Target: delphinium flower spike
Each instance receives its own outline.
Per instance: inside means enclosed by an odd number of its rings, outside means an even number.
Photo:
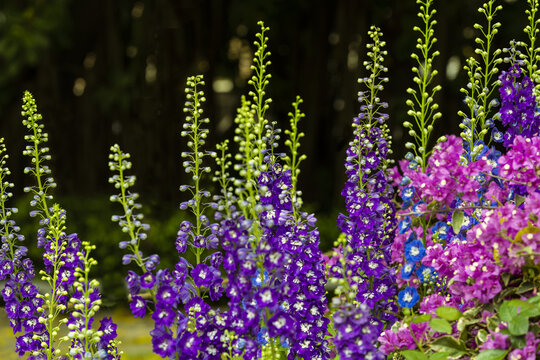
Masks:
[[[373,43],[367,45],[369,60],[364,63],[369,73],[368,77],[360,79],[364,89],[360,92],[361,114],[353,120],[354,137],[347,152],[346,167],[347,179],[342,194],[346,199],[347,215],[340,214],[338,218],[338,226],[345,235],[336,255],[341,266],[336,265],[329,269],[331,274],[341,279],[338,287],[333,318],[336,331],[335,343],[340,356],[347,359],[365,358],[382,359],[382,354],[375,347],[377,338],[383,329],[391,326],[395,319],[392,314],[398,309],[394,303],[396,288],[393,272],[389,267],[390,247],[395,229],[393,195],[389,180],[388,166],[391,162],[386,156],[391,152],[387,126],[385,122],[389,116],[381,112],[387,105],[379,99],[379,93],[388,79],[383,75],[387,70],[383,63],[385,53],[381,30],[373,26],[368,33]]]
[[[267,71],[270,64],[268,46],[268,38],[266,34],[269,29],[262,21],[258,22],[261,31],[256,34],[257,39],[254,43],[257,49],[255,53],[254,62],[251,67],[255,75],[247,82],[254,88],[249,91],[250,101],[243,97],[235,122],[238,124],[234,139],[239,145],[239,151],[235,157],[236,163],[234,167],[239,173],[240,177],[235,183],[238,199],[238,205],[246,217],[253,220],[261,209],[256,206],[258,201],[257,179],[261,171],[267,170],[268,164],[265,159],[273,150],[275,144],[273,140],[275,127],[266,117],[266,112],[269,108],[272,100],[266,96],[266,89],[272,75]],[[256,227],[256,221],[252,224]],[[252,232],[257,233],[256,228]]]
[[[77,267],[73,275],[76,279],[73,285],[75,291],[69,302],[74,308],[67,322],[69,333],[61,340],[66,341],[71,341],[70,349],[68,354],[70,358],[79,359],[89,358],[113,360],[120,359],[121,352],[117,350],[116,334],[117,325],[113,323],[111,317],[105,317],[101,320],[99,329],[95,330],[92,329],[94,318],[101,306],[101,297],[98,290],[99,286],[99,282],[95,279],[91,279],[89,275],[92,266],[97,265],[97,261],[89,256],[91,251],[95,249],[95,245],[91,245],[87,242],[82,242],[80,246],[82,251],[77,254],[81,260],[81,267]]]
[[[534,94],[537,99],[540,95],[540,70],[537,64],[540,56],[540,48],[537,44],[538,33],[540,32],[538,26],[540,22],[540,18],[537,17],[539,8],[539,0],[526,0],[530,8],[525,11],[529,22],[523,30],[527,34],[528,42],[519,41],[519,45],[525,49],[525,53],[521,54],[521,59],[523,59],[526,65],[525,71],[527,76],[532,80],[535,85],[534,90]]]
[[[126,265],[134,261],[142,273],[140,276],[130,270],[126,279],[130,293],[131,301],[130,306],[133,313],[136,316],[144,317],[147,307],[145,296],[153,299],[155,294],[152,280],[155,276],[154,274],[160,260],[158,254],[153,254],[149,256],[145,256],[140,249],[140,242],[147,238],[147,232],[150,228],[149,224],[143,223],[144,215],[141,211],[142,205],[138,202],[139,194],[131,190],[136,181],[136,175],[127,175],[126,171],[130,170],[132,166],[129,153],[124,153],[119,146],[116,144],[111,147],[109,157],[109,167],[111,171],[118,172],[109,178],[109,182],[113,184],[120,192],[110,197],[111,202],[119,202],[123,210],[123,215],[113,215],[112,221],[118,223],[124,233],[127,233],[129,240],[120,242],[119,247],[122,249],[127,249],[131,252],[123,256],[122,262]]]
[[[493,93],[497,87],[498,81],[496,76],[499,70],[498,65],[503,61],[500,55],[503,50],[494,48],[494,38],[501,24],[495,21],[497,13],[502,9],[502,5],[496,5],[496,0],[488,0],[477,10],[484,16],[487,23],[485,27],[477,22],[473,27],[482,33],[474,40],[477,45],[475,52],[480,57],[479,61],[473,57],[468,58],[464,67],[469,79],[467,88],[462,88],[461,92],[466,96],[464,101],[468,108],[467,112],[459,111],[458,115],[463,119],[460,125],[462,131],[460,135],[464,141],[465,151],[461,161],[467,163],[476,160],[479,156],[484,154],[492,138],[484,139],[490,129],[494,127],[492,111],[500,104],[493,97]]]
[[[181,154],[184,159],[183,166],[186,173],[191,174],[190,185],[181,185],[180,190],[191,195],[190,199],[181,203],[179,208],[190,210],[193,221],[184,220],[180,225],[175,245],[179,255],[190,250],[195,256],[195,263],[191,264],[181,255],[171,276],[162,276],[159,282],[154,320],[156,325],[152,332],[154,351],[159,354],[159,348],[168,348],[177,353],[181,359],[202,358],[215,359],[220,357],[230,345],[229,339],[224,336],[224,331],[229,330],[225,324],[216,319],[222,319],[221,310],[212,310],[209,302],[218,300],[223,292],[223,280],[219,268],[223,260],[222,254],[218,251],[214,251],[218,246],[218,225],[211,223],[207,215],[211,205],[211,193],[203,188],[206,175],[211,173],[211,168],[205,164],[206,157],[217,157],[217,153],[204,150],[209,130],[204,127],[210,121],[203,116],[202,104],[206,101],[203,90],[204,82],[202,75],[190,76],[186,81],[185,121],[182,126],[181,136],[187,139],[188,151]],[[227,183],[227,166],[226,145],[221,144],[223,183]],[[174,318],[168,321],[170,309],[175,313]],[[170,339],[174,339],[174,346],[170,346]],[[160,355],[167,355],[164,350]],[[201,256],[206,252],[208,256]]]
[[[56,186],[46,162],[51,159],[46,144],[48,137],[41,122],[42,118],[38,112],[35,100],[29,92],[25,92],[22,107],[23,123],[31,133],[24,138],[29,142],[22,154],[30,157],[32,166],[25,168],[25,173],[30,173],[36,181],[36,185],[24,189],[34,195],[30,204],[38,209],[31,212],[31,216],[38,216],[42,227],[38,231],[38,246],[44,249],[43,259],[46,269],[39,272],[43,280],[47,282],[51,291],[44,294],[35,293],[35,303],[28,303],[24,306],[30,317],[35,310],[39,313],[38,322],[44,325],[44,330],[40,328],[42,333],[34,335],[33,339],[39,339],[39,348],[33,352],[33,356],[49,359],[57,358],[61,351],[57,346],[64,339],[58,339],[58,333],[61,325],[67,323],[68,319],[62,316],[68,309],[68,303],[71,297],[70,293],[75,282],[76,269],[84,268],[87,264],[82,261],[86,250],[80,248],[81,243],[76,234],[67,235],[65,223],[66,219],[65,211],[57,204],[50,206],[53,198],[49,191]],[[96,336],[88,332],[78,339],[84,343],[95,343]],[[98,289],[90,283],[93,292],[98,293]],[[88,355],[93,356],[92,350],[99,351],[95,347],[89,351]]]
[[[260,32],[256,34],[257,39],[254,43],[257,49],[253,60],[254,64],[250,67],[255,73],[248,82],[255,89],[248,93],[252,98],[251,108],[256,117],[253,128],[256,135],[255,144],[257,151],[256,155],[258,158],[257,165],[259,166],[258,170],[262,171],[266,169],[263,161],[266,149],[268,144],[263,138],[268,120],[266,117],[266,112],[269,108],[271,102],[271,98],[266,97],[266,88],[272,75],[268,72],[268,68],[271,62],[268,58],[271,54],[268,50],[268,38],[265,33],[270,30],[268,26],[267,28],[261,20],[257,24],[261,27]],[[258,176],[257,172],[255,175]]]
[[[27,257],[28,248],[18,244],[25,239],[19,233],[20,229],[12,218],[13,214],[17,213],[17,208],[9,207],[8,201],[13,195],[10,189],[15,186],[6,179],[11,174],[7,164],[6,148],[1,137],[0,142],[0,203],[1,207],[0,220],[0,234],[1,238],[0,257],[0,280],[5,280],[1,292],[2,297],[5,303],[5,308],[14,334],[24,332],[16,338],[16,351],[21,357],[27,352],[39,351],[41,340],[46,339],[45,326],[38,321],[36,309],[41,306],[43,300],[36,297],[38,290],[33,282],[35,275],[33,261]]]
[[[204,214],[209,205],[204,200],[209,198],[210,193],[202,189],[202,179],[204,175],[211,172],[210,167],[203,165],[204,158],[216,154],[202,150],[209,132],[203,125],[209,123],[209,118],[203,118],[202,104],[206,101],[203,90],[200,88],[205,85],[202,76],[200,75],[187,78],[187,86],[185,90],[187,99],[185,104],[184,111],[186,114],[186,121],[183,126],[182,136],[187,138],[187,144],[190,151],[181,153],[184,158],[183,166],[186,173],[191,174],[192,185],[181,185],[180,191],[189,191],[193,198],[188,201],[181,203],[180,208],[185,209],[189,208],[194,215],[195,221],[193,232],[194,239],[192,251],[194,252],[197,264],[201,263],[201,256],[206,246],[213,247],[218,244],[209,244],[201,238],[210,230],[208,227],[208,220]]]
[[[534,83],[524,72],[518,61],[514,61],[509,70],[501,72],[499,79],[501,84],[499,91],[501,102],[501,106],[498,118],[504,127],[500,132],[495,126],[492,134],[493,138],[496,142],[502,142],[505,147],[509,147],[513,143],[516,136],[519,135],[529,138],[539,133],[540,123],[540,116],[536,111],[537,102],[534,93]]]
[[[133,261],[137,266],[140,273],[130,270],[126,278],[130,299],[130,307],[132,314],[136,317],[143,317],[149,312],[155,322],[156,328],[151,331],[153,348],[154,352],[163,357],[169,357],[177,352],[176,341],[173,337],[175,333],[170,329],[186,317],[177,311],[176,307],[179,302],[179,289],[175,286],[171,286],[173,279],[169,270],[162,270],[157,268],[160,262],[159,256],[155,254],[146,257],[140,249],[141,241],[147,238],[147,232],[150,228],[148,224],[143,223],[144,216],[141,211],[142,205],[137,202],[139,195],[130,189],[135,185],[136,177],[125,173],[132,167],[129,154],[122,151],[118,145],[113,145],[111,149],[109,165],[110,170],[118,172],[108,179],[121,193],[111,196],[111,201],[121,203],[123,210],[123,215],[115,215],[111,219],[118,223],[123,232],[127,233],[130,240],[120,242],[120,248],[127,249],[131,252],[123,256],[123,263],[127,265]],[[184,331],[182,325],[178,325],[178,332]]]
[[[245,359],[255,356],[265,359],[292,358],[326,359],[328,355],[325,337],[328,320],[324,315],[326,308],[324,269],[321,253],[318,248],[319,235],[314,226],[316,219],[311,215],[301,212],[296,182],[293,189],[292,170],[298,176],[298,164],[305,156],[298,153],[299,141],[303,135],[298,131],[298,123],[303,115],[299,108],[300,98],[293,104],[294,112],[291,116],[291,128],[287,133],[290,141],[285,145],[292,150],[288,156],[275,152],[279,139],[280,129],[263,117],[270,101],[265,98],[265,90],[269,77],[266,72],[269,64],[265,33],[268,29],[260,22],[261,31],[257,36],[256,48],[255,74],[250,83],[255,88],[250,92],[252,102],[243,98],[236,119],[235,142],[240,146],[235,158],[239,178],[234,181],[237,206],[230,216],[221,220],[218,234],[224,250],[224,267],[228,277],[226,292],[229,299],[229,319],[233,319],[233,331],[253,350],[243,355]],[[284,157],[287,168],[279,163]]]
[[[65,251],[67,246],[65,230],[65,213],[55,204],[52,208],[47,201],[52,201],[52,197],[49,193],[50,189],[57,186],[50,174],[51,170],[46,163],[52,157],[46,153],[50,150],[45,146],[48,140],[48,134],[43,130],[44,126],[40,121],[42,117],[37,111],[35,100],[29,92],[24,92],[22,109],[23,123],[31,133],[24,138],[29,142],[22,154],[32,157],[32,167],[25,168],[25,173],[30,173],[36,180],[36,186],[24,188],[34,196],[31,205],[38,209],[31,212],[30,216],[39,216],[41,227],[38,231],[38,247],[44,248],[43,258],[46,271],[41,270],[42,279],[48,283],[51,289],[50,293],[36,294],[36,298],[40,299],[44,306],[40,306],[35,309],[39,313],[38,322],[45,325],[45,332],[41,336],[40,349],[32,354],[38,357],[41,352],[48,360],[60,355],[60,350],[55,348],[57,341],[56,337],[60,329],[59,325],[67,320],[63,319],[58,320],[60,313],[67,309],[68,287],[74,283],[71,278],[72,272],[64,266]],[[75,258],[75,266],[79,259]],[[62,266],[64,271],[60,272]]]
[[[434,122],[443,115],[438,111],[438,104],[434,102],[434,97],[437,92],[441,90],[441,85],[434,85],[434,80],[438,72],[433,66],[434,59],[439,55],[439,51],[433,49],[437,40],[434,34],[434,27],[437,23],[434,17],[437,11],[432,8],[433,0],[418,0],[416,1],[420,6],[420,11],[418,15],[422,20],[422,27],[415,26],[414,30],[419,32],[420,36],[417,41],[417,48],[420,53],[414,53],[410,56],[418,63],[412,69],[414,75],[413,79],[418,89],[408,88],[407,92],[412,97],[405,102],[410,108],[408,115],[412,117],[414,121],[414,125],[410,122],[406,121],[403,125],[409,129],[409,135],[412,136],[415,143],[409,142],[405,146],[414,152],[414,164],[418,165],[425,170],[427,158],[429,155],[428,144],[433,127]]]
[[[291,170],[291,188],[293,200],[293,204],[298,204],[300,207],[302,203],[301,194],[298,190],[297,182],[300,171],[299,164],[308,157],[304,154],[299,154],[298,148],[300,147],[300,139],[306,135],[302,132],[298,132],[299,121],[306,115],[300,110],[300,105],[303,101],[301,97],[297,96],[296,101],[292,104],[294,111],[289,113],[290,123],[290,129],[286,129],[285,133],[289,138],[285,142],[285,146],[289,148],[289,153],[283,158],[287,169]],[[296,206],[294,206],[294,211],[296,211]]]

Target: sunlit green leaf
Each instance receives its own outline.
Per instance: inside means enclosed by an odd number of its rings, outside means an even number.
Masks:
[[[428,357],[423,353],[419,351],[415,350],[405,350],[400,352],[400,354],[407,360],[428,360]]]
[[[441,318],[445,319],[449,321],[453,321],[459,319],[462,315],[461,311],[453,307],[445,306],[441,306],[436,309],[436,314]]]
[[[508,352],[508,350],[494,349],[491,349],[483,351],[476,356],[476,360],[500,360],[504,359],[504,358]]]
[[[449,334],[452,332],[452,328],[450,324],[447,320],[439,318],[434,318],[429,322],[430,328],[437,332]]]

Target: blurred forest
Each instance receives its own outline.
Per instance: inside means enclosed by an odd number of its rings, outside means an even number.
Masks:
[[[297,94],[303,97],[306,116],[300,126],[306,134],[300,149],[309,156],[301,168],[300,185],[307,208],[318,215],[324,249],[328,249],[337,234],[335,219],[344,202],[339,194],[344,180],[344,153],[351,136],[351,119],[358,113],[357,78],[363,75],[367,31],[372,23],[382,28],[389,53],[386,59],[390,80],[382,96],[388,102],[396,160],[403,157],[406,137],[400,124],[406,120],[406,88],[412,86],[410,53],[415,49],[417,34],[411,30],[418,23],[416,2],[412,0],[102,0],[85,1],[64,0],[2,0],[0,5],[0,137],[5,137],[10,157],[9,164],[19,197],[20,220],[29,241],[33,243],[35,227],[27,217],[28,203],[21,190],[31,182],[22,172],[28,160],[22,156],[24,129],[21,123],[20,109],[23,90],[29,89],[36,98],[50,137],[53,174],[59,185],[55,192],[56,199],[67,209],[69,230],[98,245],[95,256],[101,264],[99,271],[111,303],[122,297],[121,281],[127,269],[121,265],[121,252],[116,245],[123,235],[109,217],[120,209],[109,204],[108,198],[114,189],[109,183],[108,154],[110,145],[117,143],[132,156],[138,191],[153,229],[143,251],[163,254],[174,247],[175,234],[182,217],[178,205],[184,198],[177,188],[188,180],[181,166],[180,154],[186,146],[180,135],[186,76],[203,73],[206,81],[206,114],[211,120],[211,146],[225,138],[232,138],[235,113],[242,94],[247,94],[254,35],[258,30],[257,21],[262,19],[269,28],[272,78],[268,95],[274,100],[268,115],[285,129],[288,125],[287,115]],[[437,10],[438,82],[444,87],[437,97],[443,116],[436,127],[435,136],[458,132],[457,111],[463,107],[460,90],[467,82],[461,69],[465,59],[473,54],[474,22],[482,20],[476,10],[483,3],[478,0],[439,0],[434,3]],[[500,1],[505,8],[498,20],[503,25],[496,39],[498,47],[505,47],[511,39],[524,39],[526,1]],[[166,264],[175,259],[163,258]]]

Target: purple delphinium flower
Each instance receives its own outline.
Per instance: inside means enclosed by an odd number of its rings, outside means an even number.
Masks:
[[[84,337],[80,339],[78,335],[85,334],[88,329],[91,329],[94,319],[95,318],[84,311],[77,311],[71,313],[67,323],[70,330],[72,341],[69,352],[77,358],[84,358],[84,349],[89,349],[92,345],[85,342],[88,340]],[[104,317],[101,321],[98,331],[102,332],[100,341],[96,344],[98,352],[102,353],[105,359],[112,359],[112,355],[109,353],[111,342],[117,337],[116,330],[117,326],[112,321],[110,317]],[[70,301],[76,304],[80,304],[87,309],[91,309],[95,307],[99,307],[101,297],[97,289],[89,283],[83,284],[78,283],[82,290],[76,290]]]
[[[106,359],[113,359],[112,354],[110,354],[110,346],[113,341],[117,338],[117,326],[110,317],[105,317],[101,320],[99,330],[103,333],[101,337],[98,345],[98,349],[104,353]]]
[[[228,326],[239,338],[242,348],[238,349],[240,355],[244,350],[244,359],[260,356],[260,350],[270,336],[284,346],[289,348],[289,358],[299,357],[314,359],[328,359],[325,337],[328,321],[324,316],[326,309],[324,266],[321,253],[318,247],[319,239],[318,232],[310,227],[314,220],[306,214],[300,213],[295,217],[291,193],[291,172],[284,170],[279,164],[268,162],[268,171],[261,172],[258,179],[262,209],[256,221],[262,233],[256,249],[253,250],[251,230],[254,220],[247,220],[240,212],[233,208],[229,216],[221,220],[218,235],[223,248],[223,264],[228,280],[226,291],[229,301],[229,310],[223,314],[224,320],[219,327]]]
[[[515,63],[508,71],[503,71],[499,77],[501,84],[499,90],[501,100],[500,119],[506,130],[503,136],[503,143],[506,148],[512,143],[516,135],[520,135],[529,138],[534,135],[538,134],[540,126],[540,115],[535,114],[536,100],[533,92],[534,86],[533,81],[527,76],[523,74],[519,64]]]
[[[371,316],[371,310],[369,306],[365,304],[360,304],[356,306],[348,304],[333,314],[334,326],[336,330],[336,335],[334,343],[339,353],[340,359],[346,359],[350,360],[359,359],[384,359],[384,355],[375,347],[375,342],[382,330],[382,325],[381,321]]]
[[[373,127],[368,130],[361,128],[360,119],[354,119],[359,129],[355,139],[347,151],[346,169],[347,179],[342,194],[345,198],[348,215],[340,214],[338,218],[338,226],[346,236],[348,245],[341,248],[341,256],[345,261],[344,273],[349,273],[347,280],[356,290],[356,300],[370,308],[372,317],[380,317],[384,322],[374,327],[372,331],[381,331],[383,326],[390,326],[396,318],[389,312],[395,312],[394,300],[396,292],[395,277],[389,267],[390,259],[390,247],[396,225],[394,219],[395,209],[392,202],[393,193],[385,167],[373,168],[369,159],[364,159],[374,148],[379,159],[377,165],[381,167],[386,158],[388,148],[387,139],[384,131],[377,127]],[[372,349],[377,353],[374,345],[379,333],[368,339],[374,343],[364,345],[366,353]],[[343,347],[339,356],[346,358],[352,358],[354,350]],[[400,223],[400,231],[406,231],[410,225],[410,220]],[[414,194],[414,188],[404,192],[404,196],[410,199]]]
[[[15,350],[20,356],[41,350],[40,339],[47,337],[44,324],[39,322],[37,310],[43,303],[43,299],[36,297],[38,290],[33,282],[35,275],[34,265],[31,259],[27,258],[28,249],[19,243],[24,240],[24,236],[19,234],[20,229],[12,218],[13,214],[17,213],[18,209],[8,206],[7,201],[13,196],[9,189],[14,187],[14,184],[8,182],[6,177],[10,172],[6,165],[7,155],[3,154],[6,150],[1,138],[0,143],[0,202],[1,206],[0,219],[3,224],[0,228],[0,279],[3,283],[0,293],[5,303],[5,308],[13,334],[23,333],[16,336]]]
[[[264,270],[261,283],[257,288],[255,297],[258,306],[268,308],[274,317],[270,327],[270,317],[265,320],[272,333],[282,331],[281,338],[290,345],[289,357],[300,356],[304,358],[328,359],[328,351],[324,339],[328,322],[324,315],[326,308],[324,264],[319,246],[319,232],[315,229],[310,229],[308,222],[313,223],[314,219],[304,213],[299,213],[295,219],[295,208],[299,208],[297,204],[293,204],[291,194],[291,172],[283,169],[278,163],[269,165],[269,171],[260,173],[259,186],[268,190],[261,198],[262,205],[271,209],[260,213],[260,219],[264,232],[257,250],[259,256],[264,256]],[[287,322],[277,331],[277,326],[287,319],[293,320]],[[271,288],[277,290],[272,293]]]
[[[380,65],[384,60],[385,51],[380,50],[384,44],[380,39],[382,35],[379,29],[372,27],[369,34],[374,42],[368,53],[370,58],[366,63],[369,76],[358,80],[365,87],[359,92],[360,112],[358,117],[353,119],[353,138],[347,151],[345,160],[346,180],[341,195],[345,198],[346,214],[338,214],[337,223],[338,227],[344,235],[336,256],[342,264],[341,274],[333,273],[344,280],[340,298],[336,298],[337,311],[334,317],[336,328],[336,346],[341,359],[367,358],[382,359],[383,355],[375,346],[378,337],[383,328],[391,326],[396,319],[392,313],[396,313],[397,308],[395,304],[396,284],[394,270],[390,268],[390,249],[397,224],[395,218],[395,209],[389,169],[390,137],[386,122],[388,115],[380,111],[388,106],[376,94],[388,79],[384,75],[386,68]],[[403,180],[404,189],[401,193],[405,206],[413,205],[416,189]],[[399,232],[404,233],[411,225],[411,218],[402,221],[399,225]],[[361,319],[362,324],[354,324],[354,318]],[[353,307],[352,302],[360,304]]]

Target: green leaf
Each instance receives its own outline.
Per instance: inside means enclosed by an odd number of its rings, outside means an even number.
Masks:
[[[535,305],[525,301],[517,299],[509,300],[503,302],[499,308],[499,316],[502,321],[511,322],[516,316],[521,315],[528,317],[534,317],[540,315],[540,309]]]
[[[526,341],[525,336],[509,336],[512,348],[524,348],[526,345]],[[511,334],[506,334],[509,335]]]
[[[483,351],[476,356],[476,360],[500,360],[504,359],[504,358],[508,352],[508,350],[494,349],[491,349]]]
[[[514,197],[515,204],[516,206],[520,206],[525,200],[525,197],[516,194]]]
[[[509,302],[510,301],[505,301],[500,305],[499,310],[499,316],[500,320],[508,322],[515,316],[517,315],[517,308],[512,307]]]
[[[449,352],[440,352],[432,354],[429,358],[429,360],[447,360],[450,354]]]
[[[466,347],[451,336],[443,336],[432,341],[431,347],[434,351],[441,352],[448,352],[450,356],[457,357],[463,355],[467,353]]]
[[[522,314],[519,314],[510,321],[508,323],[508,329],[512,335],[517,335],[515,336],[523,335],[527,334],[529,327],[529,319],[526,315]]]
[[[538,227],[532,226],[528,226],[523,228],[515,235],[513,242],[515,243],[522,242],[522,236],[526,234],[532,234],[540,232],[540,230]]]
[[[436,332],[449,334],[452,332],[452,328],[450,324],[447,320],[439,318],[433,318],[429,323],[430,327]]]
[[[476,335],[476,340],[478,344],[481,344],[485,342],[487,338],[488,334],[486,330],[482,329],[480,329]]]
[[[539,306],[540,306],[540,295],[536,295],[535,297],[532,297],[527,300],[528,303],[535,304]]]
[[[432,316],[431,314],[422,314],[424,315],[415,316],[412,321],[412,323],[421,323],[426,322],[430,320]]]
[[[503,273],[502,276],[503,282],[505,286],[508,286],[509,280],[510,282],[511,274],[507,273]]]
[[[405,350],[400,352],[400,354],[407,360],[428,360],[428,357],[423,353],[419,351],[415,350]]]
[[[454,211],[454,212],[452,215],[452,226],[454,233],[458,234],[460,232],[464,219],[464,213],[461,211]]]
[[[461,311],[453,307],[447,306],[441,306],[436,309],[436,314],[441,318],[445,319],[449,321],[453,321],[459,319],[462,315]]]
[[[528,281],[521,283],[516,292],[517,294],[521,294],[529,291],[533,289],[534,289],[534,285],[532,282]]]

